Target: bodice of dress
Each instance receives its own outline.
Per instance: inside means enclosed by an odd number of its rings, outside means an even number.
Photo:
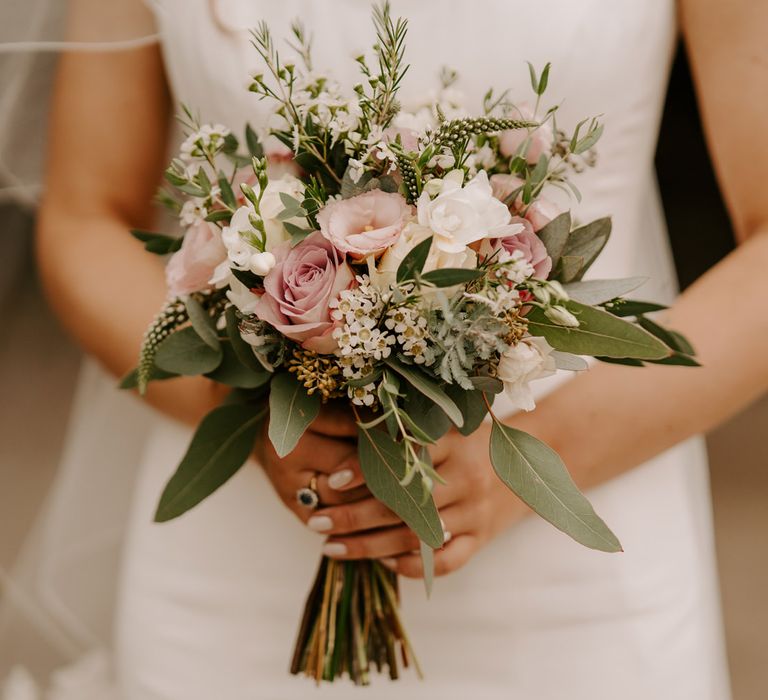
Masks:
[[[464,93],[468,111],[479,113],[486,89],[509,90],[511,100],[523,102],[532,99],[526,60],[541,69],[548,60],[552,66],[546,103],[559,104],[558,123],[568,130],[584,117],[598,114],[607,126],[598,148],[598,166],[576,179],[584,202],[571,202],[575,216],[583,221],[610,214],[614,220],[614,235],[591,273],[593,277],[646,276],[652,280],[642,291],[644,298],[667,299],[674,293],[674,277],[654,189],[653,155],[675,35],[675,8],[673,0],[650,0],[642,2],[538,0],[534,3],[521,0],[394,0],[392,13],[409,18],[406,59],[411,64],[399,95],[404,106],[422,103],[426,93],[438,86],[438,74],[444,66],[459,71],[458,89]],[[246,89],[251,72],[264,72],[248,31],[266,19],[278,41],[289,35],[290,21],[299,17],[313,36],[314,62],[319,70],[329,70],[346,88],[361,80],[353,57],[371,48],[374,35],[370,18],[371,4],[362,0],[282,0],[278,2],[247,0],[154,0],[169,79],[176,99],[199,113],[204,121],[218,121],[241,133],[245,122],[264,124],[267,106]]]

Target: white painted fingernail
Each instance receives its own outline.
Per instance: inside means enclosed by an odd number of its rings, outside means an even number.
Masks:
[[[395,569],[397,563],[395,558],[391,557],[387,558],[383,558],[379,560],[382,565],[390,569]]]
[[[347,547],[345,544],[337,542],[329,542],[324,545],[322,549],[323,554],[330,557],[343,556],[347,554]]]
[[[333,521],[329,516],[321,515],[316,515],[309,518],[307,524],[309,528],[316,532],[325,532],[331,530],[333,526]]]
[[[440,522],[443,530],[445,530],[446,526],[445,521],[441,518],[440,517]]]
[[[444,543],[442,544],[446,544],[452,539],[452,535],[451,532],[446,530],[445,532],[444,530]]]
[[[349,469],[344,469],[334,473],[329,476],[328,481],[329,486],[334,489],[338,489],[342,488],[351,482],[354,477],[354,472]]]

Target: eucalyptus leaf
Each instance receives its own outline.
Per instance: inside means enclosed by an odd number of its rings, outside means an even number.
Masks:
[[[321,400],[318,394],[309,395],[304,387],[290,374],[286,372],[275,374],[270,388],[269,407],[270,414],[268,435],[279,457],[284,457],[292,451],[307,428],[318,415],[321,407]]]
[[[544,244],[552,261],[553,267],[556,267],[564,251],[571,229],[571,219],[570,212],[566,211],[553,219],[542,228],[537,234]]]
[[[622,296],[640,287],[648,279],[643,277],[631,277],[623,279],[592,280],[571,282],[563,286],[568,295],[573,299],[584,304],[593,305],[601,304]]]
[[[258,371],[254,371],[241,362],[238,355],[230,342],[223,342],[221,346],[224,358],[216,369],[206,374],[208,378],[220,383],[237,388],[250,389],[257,388],[269,382],[273,375],[262,368]]]
[[[456,268],[446,268],[433,270],[422,275],[422,280],[438,287],[448,287],[469,282],[479,278],[485,274],[485,270]]]
[[[627,366],[638,367],[642,367],[646,365],[644,361],[632,358],[615,358],[600,356],[595,356],[595,359],[610,364],[615,364]]]
[[[470,378],[471,383],[473,384],[474,388],[482,391],[487,394],[500,394],[503,390],[503,384],[497,377],[483,376],[475,376]]]
[[[551,357],[555,360],[556,366],[559,369],[570,371],[583,371],[588,369],[588,363],[580,356],[565,352],[554,350],[551,353]]]
[[[213,348],[205,342],[190,325],[172,333],[159,344],[154,360],[157,367],[167,372],[182,375],[193,376],[207,373],[212,371],[218,366],[222,359],[222,352],[221,347]]]
[[[654,364],[673,365],[679,366],[700,367],[701,365],[694,357],[677,351],[674,351],[669,357],[658,360],[654,360],[648,361]]]
[[[595,512],[590,503],[575,485],[560,457],[547,445],[525,432],[494,422],[491,435],[490,450],[491,461],[499,478],[529,506],[543,518],[578,542],[593,549],[608,552],[621,552],[621,546],[617,538]]]
[[[612,314],[621,317],[630,317],[667,309],[668,307],[660,304],[649,302],[621,299],[617,299],[604,304],[603,307]]]
[[[239,270],[234,268],[230,268],[231,274],[240,282],[250,289],[262,286],[262,278],[255,274],[247,270]]]
[[[441,547],[444,539],[442,527],[434,500],[419,478],[412,479],[406,487],[401,482],[406,472],[403,444],[395,441],[386,433],[380,430],[369,430],[358,426],[358,449],[361,469],[368,488],[375,497],[399,516],[424,543],[433,548]]]
[[[396,274],[396,282],[401,283],[407,281],[416,279],[423,269],[431,247],[433,237],[431,236],[426,239],[415,246],[404,258],[399,265]]]
[[[661,340],[674,350],[686,355],[694,355],[695,351],[687,339],[679,333],[665,328],[645,317],[640,314],[637,318],[637,323],[646,330]]]
[[[213,318],[210,315],[195,298],[190,296],[186,298],[184,302],[191,324],[195,331],[205,343],[215,350],[220,345]]]
[[[581,264],[574,270],[569,268],[566,272],[561,272],[556,275],[559,280],[566,283],[579,281],[595,260],[609,239],[611,231],[611,219],[606,217],[591,222],[570,232],[562,254],[563,258],[581,259]]]
[[[121,389],[138,389],[138,369],[133,369],[120,380],[118,387]],[[148,381],[157,381],[169,379],[180,376],[178,374],[167,372],[153,365],[150,369]]]
[[[172,253],[180,249],[183,241],[183,236],[172,236],[164,234],[140,230],[134,228],[130,233],[136,239],[144,243],[145,250],[158,255],[164,255]]]
[[[463,424],[463,418],[459,409],[435,380],[429,377],[422,371],[402,363],[393,358],[388,358],[386,364],[405,379],[417,390],[438,405],[455,425],[460,428]]]
[[[527,316],[529,331],[531,335],[544,337],[554,349],[579,355],[602,356],[617,358],[632,358],[652,360],[668,357],[672,351],[662,342],[651,334],[634,324],[626,321],[598,308],[571,301],[561,303],[569,311],[575,315],[579,322],[579,327],[565,327],[556,324],[545,315],[542,309],[536,307],[531,309]]]
[[[488,408],[482,391],[478,390],[468,391],[454,384],[446,386],[446,391],[456,404],[461,412],[464,420],[463,425],[458,429],[461,434],[466,436],[472,434],[483,422],[488,412]]]
[[[406,396],[404,406],[409,417],[432,441],[436,441],[446,433],[451,427],[451,421],[443,410],[429,398],[416,389],[409,383],[405,391]]]
[[[312,231],[287,221],[283,221],[283,225],[285,229],[291,236],[291,246],[294,247],[312,233]]]
[[[178,517],[208,497],[234,475],[245,462],[252,450],[257,434],[259,423],[267,412],[264,407],[241,404],[233,404],[219,407],[210,413],[203,419],[175,473],[165,487],[155,515],[155,522],[164,522]]]

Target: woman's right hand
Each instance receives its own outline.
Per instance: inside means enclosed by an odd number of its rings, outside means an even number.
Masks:
[[[323,523],[312,521],[313,510],[298,503],[296,494],[299,489],[309,486],[313,476],[317,478],[316,489],[321,507],[354,502],[371,496],[363,480],[357,453],[357,431],[354,419],[347,409],[329,404],[324,406],[319,416],[308,428],[292,452],[284,458],[280,458],[275,451],[267,434],[268,420],[264,422],[263,432],[255,448],[255,455],[283,503],[313,530],[324,532]]]

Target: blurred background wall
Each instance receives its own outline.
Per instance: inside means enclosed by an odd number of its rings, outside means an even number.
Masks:
[[[0,539],[0,565],[10,565],[47,491],[56,468],[66,429],[67,417],[77,377],[80,355],[47,309],[34,273],[31,246],[32,216],[10,205],[0,205],[0,232],[3,254],[0,260],[0,339]],[[728,645],[735,700],[764,700],[768,695],[768,598],[768,442],[762,436],[768,425],[768,399],[763,399],[709,436],[717,542]],[[681,53],[675,62],[657,154],[657,168],[681,285],[686,286],[733,248],[732,235],[706,153],[685,58]]]

